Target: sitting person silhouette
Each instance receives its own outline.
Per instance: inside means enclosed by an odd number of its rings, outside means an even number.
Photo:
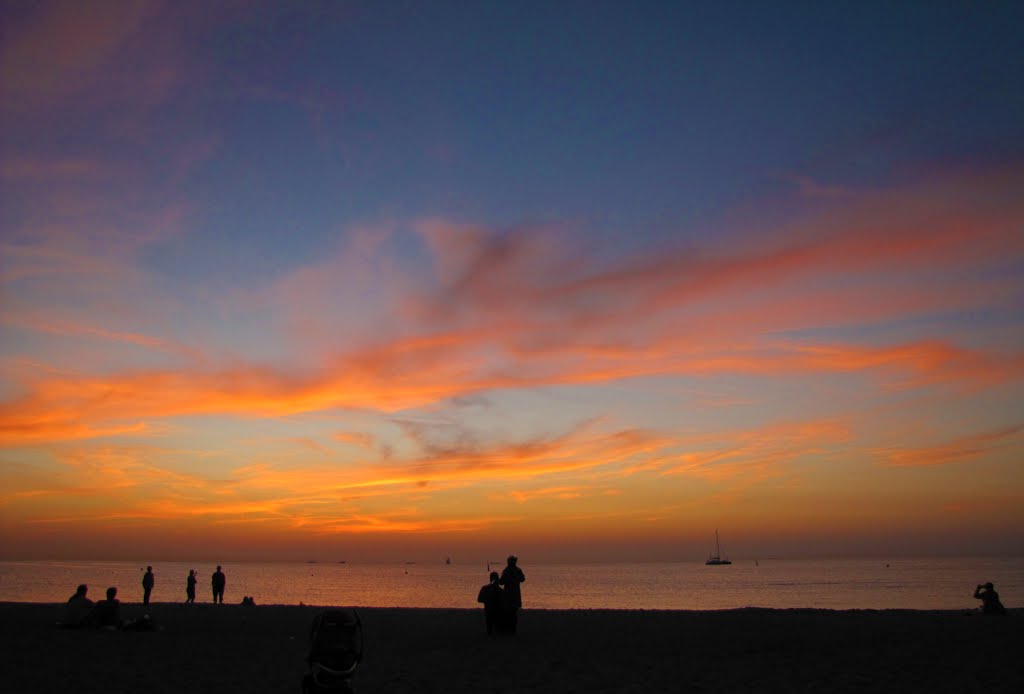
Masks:
[[[117,587],[108,587],[106,591],[106,599],[96,603],[90,617],[90,623],[94,626],[106,628],[115,628],[119,627],[121,623],[120,616],[120,602],[116,599],[117,591]]]
[[[62,628],[76,628],[86,624],[92,611],[94,602],[86,596],[88,588],[86,584],[82,584],[77,587],[75,594],[70,597],[67,602],[63,619],[59,624]]]
[[[982,601],[982,605],[981,610],[983,614],[998,615],[1006,614],[1006,610],[1000,601],[998,594],[994,589],[993,583],[989,582],[985,584],[977,586],[973,597]]]
[[[489,637],[496,629],[501,631],[502,623],[502,617],[505,607],[504,592],[499,582],[500,578],[497,572],[491,571],[489,577],[489,583],[483,586],[478,593],[478,602],[484,604],[486,631]]]

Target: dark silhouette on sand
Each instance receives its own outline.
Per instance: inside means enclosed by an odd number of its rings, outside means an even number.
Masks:
[[[100,601],[95,604],[90,620],[91,625],[99,627],[110,627],[115,628],[119,627],[121,623],[120,616],[120,601],[116,598],[117,592],[117,587],[108,587],[106,591],[106,599]]]
[[[195,602],[196,592],[197,577],[194,569],[190,570],[187,578],[186,593],[186,603],[192,604]]]
[[[310,633],[309,652],[307,658],[309,671],[302,679],[302,694],[351,694],[353,690],[352,682],[357,667],[361,661],[363,652],[363,637],[361,620],[356,610],[349,608],[334,608],[325,611],[314,618]]]
[[[212,582],[213,602],[223,604],[223,599],[226,583],[226,579],[225,575],[222,571],[222,567],[218,565],[215,572],[212,575]]]
[[[243,599],[240,605],[244,606],[255,607],[255,601],[253,596],[243,596]]]
[[[87,624],[92,612],[94,605],[93,601],[87,597],[88,588],[86,584],[82,584],[77,587],[75,594],[70,597],[67,602],[63,619],[59,624],[62,628],[78,628]]]
[[[496,630],[501,630],[505,608],[505,593],[501,587],[499,574],[492,571],[489,576],[489,583],[481,587],[478,596],[478,602],[484,605],[486,632],[490,637]]]
[[[67,604],[86,604],[90,606],[93,605],[92,600],[87,597],[88,586],[85,584],[80,584],[77,588],[75,593],[68,599]]]
[[[522,607],[521,591],[520,584],[526,581],[523,571],[517,565],[517,557],[510,555],[507,559],[507,565],[503,571],[499,582],[504,588],[505,605],[507,612],[506,616],[509,633],[517,633],[518,610]]]
[[[152,566],[148,566],[142,580],[142,586],[144,591],[143,600],[143,604],[149,605],[150,597],[155,583],[155,579],[152,570]]]
[[[973,597],[982,601],[982,605],[981,610],[983,614],[996,615],[1003,615],[1007,613],[999,598],[998,594],[994,589],[994,585],[990,582],[985,584],[977,586],[975,591]]]

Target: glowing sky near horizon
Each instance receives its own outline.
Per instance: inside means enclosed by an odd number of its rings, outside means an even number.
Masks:
[[[1019,4],[812,3],[775,7],[730,2],[698,9],[683,3],[139,3],[5,2],[0,17],[0,557],[382,559],[473,557],[696,559],[709,549],[717,527],[734,555],[1024,552],[1024,62]]]

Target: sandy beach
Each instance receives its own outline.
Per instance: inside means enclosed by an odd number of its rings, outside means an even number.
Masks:
[[[356,692],[458,692],[845,691],[1014,692],[1024,690],[1024,616],[1019,609],[1002,618],[952,611],[847,611],[751,609],[709,612],[523,610],[517,636],[487,639],[481,612],[472,610],[396,609],[361,609],[367,649],[355,679]],[[317,607],[154,604],[145,609],[161,628],[154,632],[59,630],[54,625],[62,615],[63,605],[0,603],[4,689],[10,692],[147,692],[299,692],[309,628]],[[123,617],[143,615],[143,605],[124,604]]]

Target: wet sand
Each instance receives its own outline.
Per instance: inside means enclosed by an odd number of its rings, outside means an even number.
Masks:
[[[881,692],[1024,692],[1024,610],[999,618],[953,611],[854,611],[750,609],[708,612],[523,610],[517,636],[487,639],[481,611],[463,610],[361,608],[367,651],[354,679],[356,692],[737,692]],[[154,604],[145,609],[161,628],[157,632],[77,631],[56,629],[64,606],[0,602],[2,685],[7,692],[146,692],[299,692],[310,622],[319,608],[299,606],[266,606]],[[142,615],[143,605],[124,604],[122,617]]]

